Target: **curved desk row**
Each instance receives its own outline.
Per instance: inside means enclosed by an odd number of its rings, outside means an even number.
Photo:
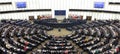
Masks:
[[[61,28],[70,27],[76,25],[85,24],[86,22],[86,20],[76,20],[76,22],[64,22],[60,23],[54,22],[49,22],[37,20],[35,20],[34,23],[43,25],[50,26],[58,28],[61,27]]]

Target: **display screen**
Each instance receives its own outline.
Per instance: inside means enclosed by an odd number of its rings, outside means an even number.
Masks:
[[[104,2],[94,2],[94,8],[104,8]]]
[[[66,15],[66,10],[55,10],[55,15]]]
[[[26,2],[16,2],[17,9],[18,8],[26,8]]]

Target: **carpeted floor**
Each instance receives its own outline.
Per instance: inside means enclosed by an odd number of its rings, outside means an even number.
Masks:
[[[61,28],[61,32],[60,30],[59,32],[57,28],[54,29],[50,31],[47,31],[47,34],[57,36],[64,36],[72,33],[72,31],[69,31],[63,28]]]

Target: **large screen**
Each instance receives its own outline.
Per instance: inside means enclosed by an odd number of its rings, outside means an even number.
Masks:
[[[55,15],[66,15],[66,10],[55,10]]]
[[[94,2],[94,8],[104,8],[104,2]]]
[[[26,2],[16,2],[17,9],[18,8],[26,8]]]

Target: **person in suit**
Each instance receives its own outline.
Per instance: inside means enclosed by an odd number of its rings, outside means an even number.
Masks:
[[[58,28],[58,31],[61,32],[61,28]]]

